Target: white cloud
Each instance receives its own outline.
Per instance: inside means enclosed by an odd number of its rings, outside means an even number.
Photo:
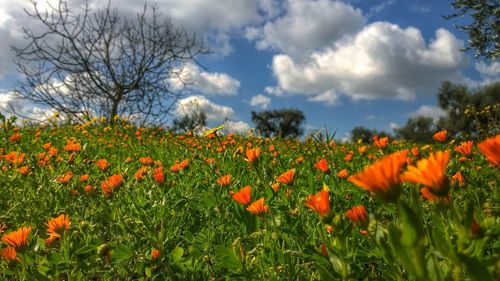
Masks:
[[[271,102],[271,99],[268,97],[261,94],[259,94],[257,95],[252,97],[252,98],[250,101],[250,105],[253,106],[260,107],[263,109],[267,108]]]
[[[394,4],[396,2],[393,0],[387,0],[371,7],[370,8],[366,16],[368,18],[372,18],[372,17],[381,13],[390,6]]]
[[[0,94],[0,111],[5,117],[9,118],[13,115],[16,115],[21,120],[25,119],[29,121],[45,121],[48,117],[52,116],[55,112],[54,110],[40,107],[29,102],[22,100],[16,99],[12,92],[4,92]]]
[[[216,104],[212,102],[205,97],[200,95],[194,95],[179,100],[176,109],[177,115],[188,115],[200,110],[204,112],[207,116],[207,121],[217,121],[221,122],[233,116],[235,111],[229,107]]]
[[[435,106],[423,105],[422,105],[415,111],[409,114],[411,118],[412,117],[419,117],[417,116],[425,117],[429,117],[433,119],[435,123],[436,122],[438,121],[440,117],[444,117],[447,113],[440,108]]]
[[[283,96],[285,95],[284,90],[278,87],[273,87],[269,86],[264,88],[266,89],[264,90],[267,94],[275,96]]]
[[[182,82],[186,82],[188,87],[207,95],[236,95],[240,86],[240,82],[225,73],[209,72],[204,71],[194,64],[188,63],[179,72],[180,79],[172,79],[170,80],[174,88],[178,90],[183,86]]]
[[[396,123],[392,122],[390,124],[389,122],[389,127],[392,131],[393,130],[400,128],[400,127],[401,126]]]
[[[321,103],[328,106],[331,106],[339,104],[339,98],[337,94],[334,90],[329,90],[324,92],[317,95],[312,96],[308,98],[309,101]]]
[[[241,121],[227,121],[225,124],[225,129],[229,132],[233,132],[241,134],[247,133],[250,129],[251,128],[250,125],[245,122]]]
[[[396,25],[385,22],[376,22],[366,26],[363,30],[348,40],[344,40],[328,48],[312,53],[306,62],[299,61],[288,55],[282,54],[274,56],[272,66],[273,72],[278,81],[278,89],[289,94],[303,94],[318,99],[326,92],[330,91],[348,96],[355,100],[365,99],[392,98],[412,100],[418,91],[431,93],[434,88],[443,80],[458,80],[463,78],[461,71],[465,62],[464,54],[460,50],[463,46],[463,42],[454,37],[449,31],[442,29],[436,30],[436,37],[427,44],[418,29],[411,27],[403,29]]]
[[[361,29],[365,22],[365,18],[362,16],[361,11],[339,1],[319,0],[315,1],[305,0],[288,0],[285,5],[286,12],[280,17],[273,21],[269,21],[264,25],[260,27],[251,27],[246,30],[246,35],[247,39],[256,41],[257,48],[262,49],[277,49],[295,57],[301,57],[310,53],[311,51],[320,49],[342,38],[346,35],[352,34]]]
[[[475,68],[480,74],[483,78],[483,79],[492,81],[500,79],[500,62],[496,61],[489,63],[489,64],[485,62],[481,61],[480,62],[476,62],[475,67]]]

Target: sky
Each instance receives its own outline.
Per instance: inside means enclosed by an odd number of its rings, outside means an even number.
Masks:
[[[211,49],[211,54],[199,57],[202,67],[193,63],[186,66],[185,70],[192,83],[191,91],[180,99],[175,110],[178,115],[187,114],[197,107],[207,113],[209,126],[215,126],[225,122],[227,130],[244,133],[254,126],[250,112],[286,108],[296,108],[302,111],[306,118],[304,125],[306,132],[326,129],[331,133],[336,131],[336,137],[347,139],[352,128],[360,126],[392,133],[393,129],[405,125],[408,118],[419,116],[431,117],[436,120],[444,114],[437,106],[436,94],[442,81],[448,80],[474,88],[500,79],[500,62],[477,61],[471,52],[461,52],[468,37],[452,25],[467,23],[468,19],[445,20],[442,16],[452,13],[451,0],[347,0],[343,1],[323,0],[159,0],[155,2],[164,15],[170,17],[174,24],[200,36]],[[22,9],[31,7],[26,0],[0,0],[0,97],[0,113],[12,106],[25,116],[40,117],[50,112],[45,108],[14,100],[9,93],[18,77],[9,45],[23,46],[22,27],[35,24]],[[119,12],[126,16],[141,10],[145,2],[136,0],[113,0],[110,5],[119,4]],[[88,0],[92,7],[102,7],[104,1]],[[42,9],[57,0],[45,1],[39,0]],[[81,5],[81,1],[69,0],[70,7]]]

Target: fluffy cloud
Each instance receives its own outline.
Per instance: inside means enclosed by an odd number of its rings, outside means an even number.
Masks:
[[[441,108],[435,106],[423,105],[422,105],[414,112],[410,113],[410,117],[416,117],[420,116],[425,117],[429,117],[433,119],[436,123],[438,121],[440,117],[444,117],[446,114]]]
[[[44,121],[55,113],[53,110],[45,108],[40,107],[30,103],[23,100],[16,99],[11,92],[4,92],[0,94],[0,113],[1,113],[8,118],[14,114],[22,120],[35,121]]]
[[[307,54],[314,50],[320,49],[342,38],[346,35],[354,33],[361,29],[365,22],[365,18],[362,16],[361,11],[339,1],[319,0],[315,1],[303,0],[288,0],[285,5],[285,12],[283,16],[271,21],[260,27],[253,27],[247,28],[246,33],[247,39],[256,41],[257,48],[262,49],[270,48],[279,50],[291,55],[297,57]]]
[[[247,133],[250,129],[251,128],[250,125],[245,122],[241,121],[227,121],[225,124],[225,129],[229,132],[233,132],[241,134]]]
[[[496,61],[494,61],[489,64],[485,62],[478,62],[475,64],[475,68],[480,74],[483,79],[483,83],[490,83],[495,81],[500,80],[500,62]]]
[[[189,115],[197,111],[202,111],[206,113],[207,117],[207,121],[223,121],[234,115],[234,110],[229,107],[220,105],[213,103],[203,96],[199,95],[193,95],[179,100],[176,109],[177,115]]]
[[[240,86],[240,82],[237,80],[224,73],[212,72],[208,72],[201,70],[196,64],[188,64],[183,68],[181,69],[179,75],[180,79],[172,79],[170,80],[174,88],[180,90],[183,86],[183,82],[187,83],[188,87],[207,95],[236,95]]]
[[[253,106],[260,107],[263,109],[267,108],[271,102],[271,99],[268,97],[261,94],[259,94],[257,95],[252,97],[252,98],[250,101],[250,105]]]
[[[430,91],[443,80],[457,80],[462,78],[461,70],[465,62],[464,54],[460,50],[463,46],[463,42],[454,37],[449,31],[442,29],[436,30],[436,37],[427,44],[418,29],[411,27],[403,29],[396,25],[385,22],[375,22],[367,26],[352,38],[338,42],[331,47],[311,54],[307,62],[302,62],[286,54],[274,55],[272,66],[273,72],[278,81],[278,87],[290,94],[300,94],[309,96],[311,100],[325,102],[325,94],[330,93],[331,103],[335,103],[338,94],[346,95],[356,100],[362,99],[395,98],[407,100],[413,99],[417,91]]]

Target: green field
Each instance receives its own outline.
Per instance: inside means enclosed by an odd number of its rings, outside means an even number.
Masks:
[[[138,128],[121,120],[112,126],[96,121],[81,125],[53,124],[17,127],[6,122],[0,130],[0,254],[0,280],[201,280],[500,280],[500,216],[499,167],[500,135],[472,145],[470,153],[466,146],[447,138],[424,145],[381,139],[368,143],[342,143],[333,141],[273,139],[224,134],[220,131],[208,136],[178,135],[159,129]]]

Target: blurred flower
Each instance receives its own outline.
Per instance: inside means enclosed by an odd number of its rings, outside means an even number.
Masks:
[[[13,231],[9,233],[2,236],[2,241],[8,244],[16,249],[22,248],[26,246],[28,242],[29,235],[31,232],[32,228],[31,226],[29,227],[22,227],[15,231]]]
[[[500,133],[495,136],[487,139],[478,144],[478,147],[486,157],[488,161],[489,161],[494,165],[496,166],[500,164]]]
[[[421,188],[422,195],[431,201],[435,201],[433,197],[428,195],[432,194],[438,197],[447,197],[449,193],[449,183],[445,173],[446,167],[449,161],[449,150],[445,151],[441,151],[434,153],[430,153],[429,157],[419,160],[416,164],[416,166],[410,165],[407,171],[403,173],[402,178],[403,180],[408,182],[419,183],[425,186],[422,192]]]
[[[13,135],[9,137],[9,140],[12,142],[19,142],[22,136],[20,135],[22,134],[16,133],[14,134]]]
[[[324,216],[328,215],[330,212],[329,191],[326,189],[322,189],[324,190],[320,191],[314,195],[309,195],[307,199],[305,200],[304,204],[309,208],[313,210],[319,214],[319,215]]]
[[[382,138],[378,138],[374,140],[374,145],[379,148],[385,148],[387,146],[388,142],[388,137],[384,137]]]
[[[280,187],[280,183],[278,182],[274,182],[276,183],[273,183],[271,187],[272,187],[272,188],[275,193],[278,192],[278,191]]]
[[[84,186],[84,191],[87,193],[89,193],[93,191],[93,189],[92,185],[88,185]]]
[[[298,164],[302,163],[304,159],[305,158],[301,156],[299,158],[298,156],[295,160],[295,163]]]
[[[348,173],[347,169],[343,169],[337,173],[337,175],[339,178],[343,178],[343,179],[348,177],[349,175],[349,171]]]
[[[140,181],[144,179],[148,170],[148,167],[146,166],[142,166],[135,172],[134,177],[137,181]]]
[[[186,169],[189,164],[189,159],[186,159],[180,162],[177,162],[173,165],[170,167],[170,171],[174,172],[178,172],[178,171]]]
[[[290,169],[278,176],[277,181],[279,183],[287,184],[291,184],[294,180],[295,173],[295,169]]]
[[[75,152],[80,151],[81,149],[81,145],[77,142],[71,139],[67,141],[67,143],[64,148],[66,151]]]
[[[149,165],[153,163],[154,161],[152,157],[141,157],[140,159],[139,157],[139,162],[143,165]]]
[[[268,212],[269,211],[269,207],[264,204],[264,198],[260,198],[260,199],[251,203],[246,209],[248,211],[256,215],[261,215]]]
[[[455,151],[465,156],[469,156],[471,153],[473,145],[473,141],[465,141],[467,142],[462,142],[459,146],[455,147]]]
[[[365,207],[362,205],[357,206],[353,207],[346,212],[346,217],[350,220],[356,225],[359,226],[364,227],[368,226],[369,222],[369,220]]]
[[[122,184],[124,180],[123,176],[119,174],[113,174],[113,175],[108,178],[108,179],[101,183],[101,188],[103,192],[105,195],[109,195],[112,191],[115,187],[116,188]]]
[[[81,175],[79,179],[80,182],[86,182],[89,178],[89,174],[83,174],[85,175]]]
[[[443,130],[438,132],[433,135],[433,139],[439,142],[443,142],[446,141],[447,134],[447,130]]]
[[[216,134],[217,131],[224,128],[224,125],[220,125],[220,126],[210,129],[206,131],[205,130],[204,136],[206,137],[212,134]]]
[[[19,258],[16,257],[17,255],[15,248],[11,247],[7,247],[0,250],[0,257],[8,262],[11,261],[15,261],[19,262],[20,261]]]
[[[106,170],[108,168],[109,164],[107,160],[105,159],[100,159],[96,161],[96,165],[102,170]]]
[[[353,154],[354,153],[351,153],[347,154],[344,158],[344,159],[346,162],[350,162],[352,160]]]
[[[459,185],[463,185],[464,183],[463,177],[460,171],[456,172],[452,177],[451,180],[451,184],[455,184],[455,182],[458,182]]]
[[[164,169],[161,165],[160,167],[155,168],[153,174],[153,179],[159,184],[163,184],[165,179],[164,173]]]
[[[328,164],[325,158],[323,158],[318,161],[318,162],[314,164],[314,167],[325,173],[329,173],[330,170],[329,169]]]
[[[232,194],[232,198],[239,203],[243,204],[244,205],[248,204],[251,200],[251,186],[248,185],[248,186],[243,187],[242,189],[237,192]]]
[[[401,181],[399,175],[402,167],[406,161],[408,150],[403,150],[384,157],[373,164],[367,167],[362,171],[348,178],[348,180],[354,184],[373,193],[387,201],[396,201],[400,194],[400,185]]]
[[[258,147],[256,148],[247,149],[246,152],[246,157],[249,162],[252,163],[258,159],[260,155],[260,147]]]
[[[227,175],[225,175],[217,179],[216,183],[224,187],[229,185],[230,184],[232,180],[232,176],[229,174]]]
[[[27,166],[23,166],[19,168],[19,173],[23,175],[27,174],[29,171],[29,167]]]
[[[412,148],[411,151],[412,155],[415,157],[419,156],[420,154],[419,148],[416,146]]]
[[[73,177],[73,173],[70,171],[67,172],[62,176],[57,179],[58,182],[64,184],[68,183],[72,178]]]
[[[158,257],[159,259],[161,253],[159,249],[153,248],[152,247],[151,254],[151,260],[154,261],[158,260]]]

